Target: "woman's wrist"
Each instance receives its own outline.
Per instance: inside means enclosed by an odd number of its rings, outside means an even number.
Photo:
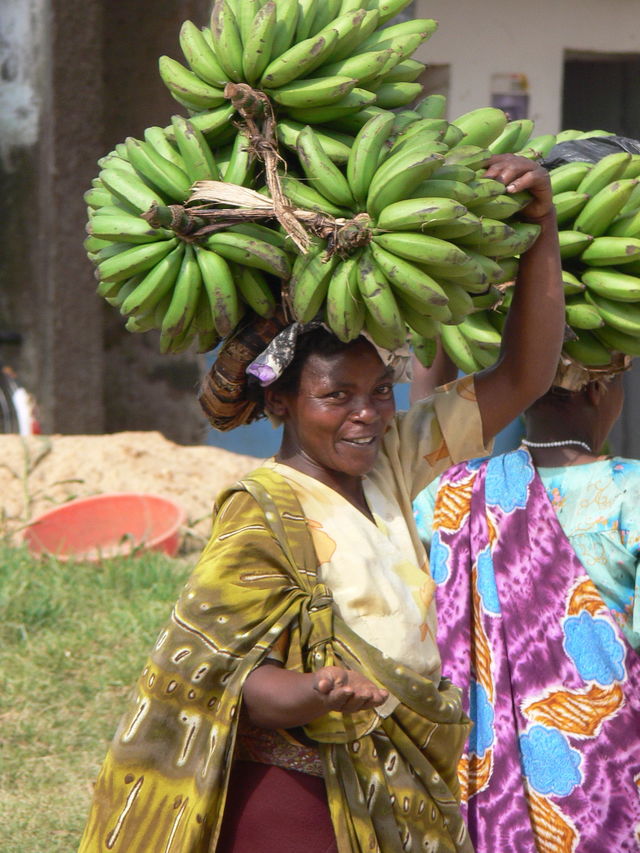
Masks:
[[[534,224],[540,224],[553,223],[555,227],[557,219],[555,206],[551,206],[551,208],[542,214],[536,216],[534,215],[529,215],[523,211],[520,215],[521,221]]]

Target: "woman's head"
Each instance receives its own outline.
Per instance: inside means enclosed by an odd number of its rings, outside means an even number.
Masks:
[[[362,477],[374,466],[383,437],[395,410],[393,391],[393,371],[383,363],[374,346],[363,337],[345,344],[323,328],[316,328],[298,336],[294,358],[281,377],[263,390],[266,410],[284,423],[284,437],[280,457],[300,470],[326,482],[336,477]]]
[[[621,413],[624,400],[623,373],[619,373],[590,381],[579,390],[568,390],[562,387],[554,386],[525,412],[525,418],[527,437],[535,436],[536,441],[549,441],[566,439],[583,440],[596,450],[601,447]]]

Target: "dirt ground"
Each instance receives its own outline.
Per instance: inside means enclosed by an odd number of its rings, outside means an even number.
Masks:
[[[121,432],[107,435],[55,435],[22,437],[15,435],[0,435],[0,537],[17,542],[25,525],[44,511],[78,497],[117,492],[138,492],[151,493],[172,499],[185,510],[187,521],[182,533],[181,552],[199,550],[207,539],[210,529],[211,511],[216,494],[256,466],[261,460],[209,446],[182,446],[168,440],[160,432]]]

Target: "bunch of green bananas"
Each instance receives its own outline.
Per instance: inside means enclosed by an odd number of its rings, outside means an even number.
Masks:
[[[335,251],[327,252],[327,241],[317,240],[308,254],[296,257],[288,285],[288,297],[294,317],[304,323],[321,311],[328,326],[342,340],[352,340],[365,329],[378,345],[391,349],[403,345],[409,331],[418,347],[421,339],[433,339],[478,309],[473,297],[513,278],[517,269],[516,257],[533,243],[540,227],[515,220],[516,214],[528,200],[528,194],[508,195],[503,184],[482,176],[491,151],[487,146],[501,135],[509,121],[503,111],[488,107],[471,111],[449,123],[443,118],[444,98],[431,96],[416,106],[417,118],[407,123],[388,110],[371,117],[356,135],[344,170],[329,158],[316,131],[308,125],[300,133],[297,144],[298,159],[304,181],[289,175],[282,179],[286,194],[297,204],[339,219],[342,224],[332,236]],[[528,136],[531,128],[525,126],[521,134]]]
[[[193,181],[224,178],[240,184],[250,181],[252,163],[240,133],[227,162],[218,162],[201,132],[183,117],[173,116],[171,128],[148,127],[143,140],[130,137],[100,160],[101,171],[85,195],[88,214],[86,248],[99,280],[97,293],[127,316],[126,329],[135,332],[159,329],[161,352],[181,352],[197,340],[198,351],[208,351],[233,330],[248,307],[263,316],[271,316],[276,308],[281,280],[290,274],[290,262],[283,236],[277,231],[255,223],[239,224],[196,240],[167,228],[154,228],[140,215],[154,206],[187,201]]]
[[[640,356],[640,155],[622,151],[607,155],[595,164],[584,161],[570,162],[549,170],[558,221],[566,305],[566,323],[575,338],[564,343],[564,353],[586,367],[601,367],[610,363],[612,351]],[[508,287],[501,293],[487,294],[476,300],[474,316],[452,327],[441,326],[439,335],[443,348],[458,367],[466,372],[472,372],[494,363],[498,356],[500,337],[513,291]],[[522,139],[500,149],[538,157],[548,155],[554,145],[565,141],[613,134],[605,130],[581,131],[571,129],[526,140],[522,149]],[[424,346],[415,352],[427,363],[433,357],[434,347]],[[494,150],[499,146],[492,142],[488,147]]]
[[[188,19],[181,27],[179,41],[187,65],[164,55],[159,60],[160,75],[173,97],[194,116],[196,124],[218,143],[232,135],[235,129],[229,122],[231,112],[225,89],[228,82],[244,83],[266,94],[276,109],[280,139],[285,146],[293,144],[302,126],[324,124],[357,114],[374,105],[383,109],[400,107],[418,98],[422,86],[415,82],[426,66],[410,57],[418,46],[432,35],[438,26],[433,19],[414,19],[385,27],[386,23],[409,4],[410,0],[227,0],[215,0],[209,26],[200,28]],[[351,135],[326,131],[338,150],[350,144]]]

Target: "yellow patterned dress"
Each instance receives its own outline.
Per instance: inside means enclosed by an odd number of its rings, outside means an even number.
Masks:
[[[486,452],[471,378],[467,376],[394,418],[376,466],[363,483],[375,524],[330,489],[272,460],[218,497],[211,539],[182,593],[143,670],[99,775],[79,853],[103,851],[194,853],[215,852],[235,749],[244,680],[286,631],[289,637],[285,666],[302,672],[333,664],[359,670],[391,694],[382,708],[345,715],[333,711],[304,727],[306,736],[319,745],[330,812],[340,853],[423,851],[469,853],[472,849],[459,808],[456,766],[469,730],[458,690],[440,677],[432,583],[412,515],[412,499],[432,479],[452,463]]]

